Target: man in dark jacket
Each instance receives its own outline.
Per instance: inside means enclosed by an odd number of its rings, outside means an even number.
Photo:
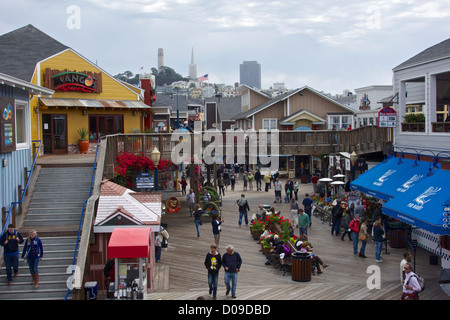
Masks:
[[[373,238],[375,245],[375,252],[376,262],[378,262],[379,263],[384,261],[381,258],[381,250],[384,238],[384,232],[382,223],[382,219],[380,216],[376,221],[373,226]]]
[[[225,275],[224,279],[226,287],[226,295],[228,295],[231,289],[232,298],[236,298],[237,275],[240,270],[241,265],[242,261],[241,257],[238,252],[235,252],[232,245],[228,245],[226,248],[226,253],[222,257],[222,265],[225,270]],[[229,285],[231,281],[231,286]]]
[[[217,247],[214,242],[210,247],[210,252],[208,252],[205,258],[204,264],[208,272],[208,276],[209,294],[213,293],[213,298],[215,301],[216,297],[218,284],[218,278],[219,270],[222,264],[221,257],[220,253],[217,252]]]
[[[258,168],[254,175],[256,183],[257,191],[261,191],[261,184],[262,176],[259,168]]]
[[[333,208],[331,214],[332,212],[332,223],[331,234],[332,236],[334,231],[337,237],[340,233],[340,224],[343,214],[343,209],[341,205],[341,201],[339,200],[337,200],[337,202],[335,206]]]
[[[11,266],[14,270],[14,277],[17,277],[19,268],[19,244],[23,244],[24,240],[20,233],[16,230],[13,224],[9,224],[7,230],[0,239],[0,245],[4,246],[4,260],[6,268],[7,277],[9,287],[12,283],[12,279]]]

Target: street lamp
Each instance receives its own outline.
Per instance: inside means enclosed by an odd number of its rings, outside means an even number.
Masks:
[[[352,167],[352,182],[355,178],[355,165],[358,157],[356,153],[355,152],[354,150],[350,156],[350,159]]]
[[[155,191],[158,191],[158,185],[157,172],[157,168],[160,158],[160,153],[156,146],[155,146],[151,153],[150,152],[150,157],[155,166],[155,182],[154,180],[155,186]]]

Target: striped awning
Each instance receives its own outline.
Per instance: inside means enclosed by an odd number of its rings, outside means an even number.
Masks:
[[[40,105],[50,108],[54,108],[58,107],[65,108],[80,108],[119,109],[146,109],[151,112],[152,108],[141,101],[135,100],[116,100],[94,99],[75,99],[53,98],[40,98]]]

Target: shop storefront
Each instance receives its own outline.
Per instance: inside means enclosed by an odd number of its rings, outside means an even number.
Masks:
[[[54,154],[79,153],[78,144],[80,139],[89,141],[93,147],[99,138],[109,134],[121,133],[144,132],[148,118],[153,112],[150,105],[144,103],[144,90],[119,81],[97,66],[71,49],[67,49],[38,63],[32,81],[56,92],[51,98],[35,97],[31,100],[31,110],[35,111],[31,114],[31,130],[32,138],[43,141],[43,154]],[[80,133],[84,131],[86,135]]]

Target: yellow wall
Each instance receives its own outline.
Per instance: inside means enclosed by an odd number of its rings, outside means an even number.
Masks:
[[[126,100],[139,100],[139,90],[130,87],[123,84],[107,74],[90,62],[69,49],[42,62],[37,66],[31,82],[44,87],[44,73],[46,68],[81,72],[86,71],[102,73],[102,93],[67,92],[55,92],[52,98],[85,99]],[[67,114],[67,122],[68,144],[78,143],[78,138],[77,130],[82,127],[89,129],[88,120],[88,114],[124,114],[124,129],[125,133],[131,133],[132,129],[141,128],[141,114],[139,111],[135,117],[131,110],[112,110],[114,109],[100,110],[88,109],[87,115],[83,115],[81,109],[71,108],[52,108],[46,109],[40,108],[39,115],[33,111],[39,104],[37,95],[30,100],[31,118],[31,128],[32,140],[42,140],[42,113],[62,114]]]

